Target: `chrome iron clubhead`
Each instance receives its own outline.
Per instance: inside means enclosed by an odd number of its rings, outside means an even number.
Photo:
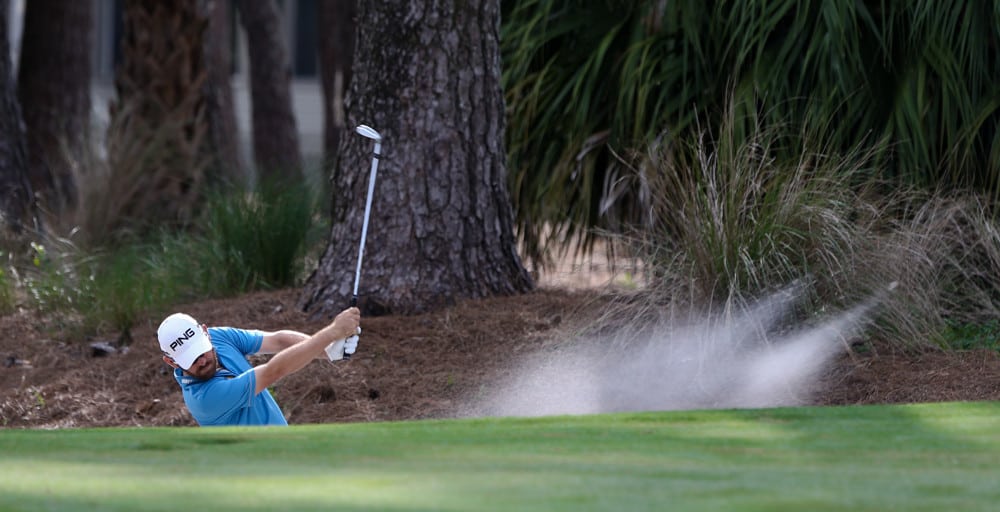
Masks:
[[[365,137],[379,142],[382,140],[382,136],[378,132],[372,128],[363,124],[356,127],[356,132],[361,135]]]

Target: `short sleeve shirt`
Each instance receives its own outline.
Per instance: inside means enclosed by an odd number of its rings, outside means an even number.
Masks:
[[[255,372],[245,356],[259,352],[263,339],[263,332],[225,327],[211,327],[208,331],[212,345],[216,349],[221,367],[213,378],[201,380],[183,374],[178,368],[174,374],[182,389],[184,401],[195,420],[202,426],[247,425],[287,425],[287,421],[269,391],[265,389],[260,393],[253,393],[256,387]]]

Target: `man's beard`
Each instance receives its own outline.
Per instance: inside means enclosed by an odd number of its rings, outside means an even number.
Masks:
[[[214,376],[218,369],[218,361],[215,349],[205,354],[205,359],[209,360],[201,364],[194,365],[186,371],[190,376],[200,380],[206,380]]]

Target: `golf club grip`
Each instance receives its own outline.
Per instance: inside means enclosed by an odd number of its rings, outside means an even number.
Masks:
[[[353,295],[350,301],[350,307],[357,307],[358,299],[357,295]],[[351,358],[351,354],[344,353],[343,358],[344,360],[348,360]]]

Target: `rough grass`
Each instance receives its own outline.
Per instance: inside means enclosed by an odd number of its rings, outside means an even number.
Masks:
[[[635,302],[655,316],[663,306],[722,310],[741,309],[753,301],[795,283],[807,283],[810,297],[795,323],[819,313],[847,309],[877,296],[881,298],[873,333],[900,346],[919,348],[942,345],[948,323],[981,323],[997,316],[996,300],[1000,297],[1000,227],[984,200],[972,194],[945,194],[922,192],[879,179],[874,154],[859,150],[845,155],[807,144],[795,160],[779,157],[796,141],[751,119],[740,119],[730,110],[717,140],[703,137],[697,145],[667,144],[653,148],[644,166],[634,170],[648,186],[652,206],[648,226],[635,239],[634,249],[645,260],[647,300]],[[757,124],[746,139],[736,126]],[[898,284],[890,295],[885,292],[892,283]]]
[[[0,271],[0,312],[25,307],[50,315],[57,329],[67,328],[84,336],[113,331],[123,345],[131,342],[130,329],[144,317],[160,315],[175,302],[197,298],[230,296],[255,290],[295,286],[306,273],[309,255],[325,240],[315,235],[325,227],[318,215],[314,194],[303,184],[283,187],[260,187],[252,191],[231,188],[214,192],[204,208],[200,229],[161,228],[141,237],[125,231],[103,239],[110,242],[106,245],[92,245],[97,239],[86,236],[77,241],[78,230],[63,238],[50,233],[35,233],[24,239],[4,240],[0,257],[6,260]],[[98,231],[113,229],[112,224],[100,224]],[[104,216],[109,207],[92,212]],[[89,203],[82,204],[79,211],[94,207]]]

